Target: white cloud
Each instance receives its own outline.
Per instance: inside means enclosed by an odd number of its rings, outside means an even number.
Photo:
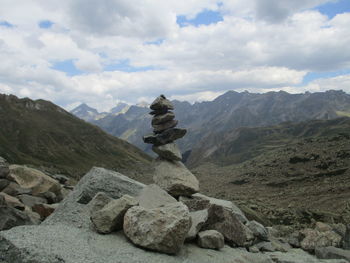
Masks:
[[[335,77],[320,79],[315,80],[311,82],[307,85],[301,87],[300,91],[308,91],[313,92],[324,91],[333,89],[337,89],[342,90],[348,93],[350,93],[350,74],[348,75],[344,75]]]
[[[224,93],[223,91],[219,92],[206,91],[202,92],[199,92],[191,94],[185,95],[176,95],[169,97],[172,100],[187,101],[191,103],[199,102],[204,101],[209,101],[213,100]]]
[[[226,13],[242,17],[248,17],[254,20],[263,20],[269,22],[275,23],[280,22],[284,20],[290,16],[298,12],[311,8],[315,7],[328,2],[335,2],[338,0],[292,0],[294,1],[286,0],[234,0],[236,1],[228,0],[223,0],[224,4],[221,9]]]
[[[230,89],[239,90],[262,91],[283,89],[292,92],[298,92],[306,89],[317,90],[342,88],[349,93],[348,76],[314,81],[305,86],[300,86],[307,72],[323,72],[350,69],[350,13],[339,14],[331,19],[315,10],[309,9],[328,1],[322,0],[295,1],[279,0],[170,0],[166,1],[146,0],[103,0],[99,1],[85,0],[48,1],[32,0],[21,0],[15,1],[1,0],[0,19],[15,25],[12,29],[0,26],[0,92],[47,99],[64,106],[74,105],[78,102],[85,102],[100,109],[105,110],[119,100],[134,102],[152,98],[163,92],[172,98],[195,100],[210,99]],[[181,14],[191,19],[204,10],[220,11],[223,15],[223,21],[209,25],[180,27],[176,23],[176,17]],[[104,71],[104,66],[129,60],[131,68],[153,66],[156,70],[136,72]],[[69,76],[52,68],[55,63],[72,59],[76,68],[85,73],[78,76]],[[38,23],[43,20],[50,20],[55,24],[49,29],[39,28]],[[163,40],[158,44],[148,44],[148,41]]]

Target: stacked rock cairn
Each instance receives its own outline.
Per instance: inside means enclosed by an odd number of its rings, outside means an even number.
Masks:
[[[172,104],[164,95],[160,95],[150,106],[151,110],[150,114],[153,115],[152,122],[153,132],[155,133],[143,137],[144,142],[147,143],[153,144],[152,150],[156,153],[162,158],[169,160],[180,161],[182,157],[180,152],[174,141],[183,137],[186,133],[186,129],[175,128],[179,122],[175,118],[175,114],[170,110],[175,110]]]
[[[163,95],[158,96],[150,106],[151,111],[150,114],[153,115],[152,122],[153,134],[144,136],[143,139],[145,143],[153,144],[152,150],[159,155],[155,162],[155,173],[153,178],[155,183],[165,190],[171,195],[175,197],[182,196],[188,196],[199,191],[199,184],[197,179],[185,166],[181,161],[182,157],[180,150],[174,141],[183,137],[186,133],[186,129],[176,128],[178,122],[175,118],[175,114],[170,110],[174,110],[172,103]]]

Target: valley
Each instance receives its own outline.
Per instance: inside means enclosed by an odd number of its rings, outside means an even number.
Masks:
[[[244,210],[250,211],[252,216],[264,223],[271,224],[293,225],[295,228],[311,224],[315,220],[330,222],[350,222],[350,208],[349,204],[350,192],[349,178],[350,174],[350,119],[344,118],[327,121],[315,121],[299,124],[299,132],[294,134],[296,125],[282,125],[278,127],[260,128],[260,138],[259,143],[252,141],[245,150],[225,155],[225,148],[222,154],[212,156],[212,161],[204,162],[193,167],[192,170],[200,180],[202,189],[205,193],[235,201]],[[265,129],[275,129],[286,132],[286,128],[293,132],[288,134],[275,132],[268,135],[264,134]],[[239,143],[239,139],[236,141],[226,142],[227,149]],[[235,160],[235,163],[228,164],[228,160]],[[259,134],[258,127],[255,132]]]

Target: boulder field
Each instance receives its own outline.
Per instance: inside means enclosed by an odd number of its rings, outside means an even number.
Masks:
[[[10,165],[4,158],[0,157],[0,201],[0,230],[6,230],[19,225],[25,225],[38,224],[51,214],[55,209],[60,201],[71,191],[72,186],[68,185],[68,177],[58,174],[49,176],[41,171],[26,166],[18,165]]]
[[[20,226],[0,232],[0,263],[7,263],[105,263],[178,262],[195,263],[216,262],[239,263],[243,262],[256,263],[306,263],[344,263],[349,262],[348,251],[340,248],[332,248],[327,242],[327,247],[313,247],[320,259],[299,248],[293,248],[286,242],[278,238],[275,232],[256,222],[248,221],[242,212],[231,202],[207,197],[198,193],[191,196],[181,197],[177,199],[168,196],[163,198],[164,202],[158,199],[167,194],[164,190],[154,185],[146,186],[119,173],[101,168],[93,168],[80,181],[72,192],[61,202],[56,210],[40,225]],[[108,234],[102,234],[98,232],[92,218],[97,216],[101,210],[108,220],[101,220],[107,224],[116,224],[116,229],[108,229]],[[333,230],[324,225],[318,224],[308,242],[318,234]],[[111,207],[118,207],[118,215],[123,214],[123,225],[121,230],[120,217],[106,211]],[[199,222],[195,230],[199,234],[186,239],[193,222]],[[191,213],[205,210],[198,214],[198,220],[191,220]],[[117,222],[110,219],[114,217],[118,218]]]

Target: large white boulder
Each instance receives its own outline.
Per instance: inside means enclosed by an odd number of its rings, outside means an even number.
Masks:
[[[176,202],[158,208],[148,209],[140,206],[136,206],[129,209],[125,215],[124,220],[124,234],[136,245],[148,249],[169,254],[174,254],[180,251],[181,247],[182,247],[191,224],[188,208],[182,202]]]

